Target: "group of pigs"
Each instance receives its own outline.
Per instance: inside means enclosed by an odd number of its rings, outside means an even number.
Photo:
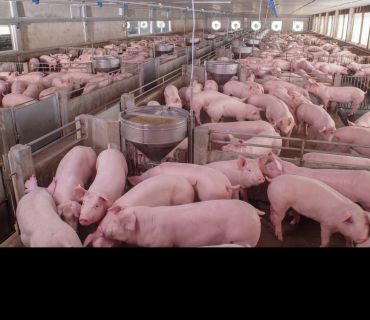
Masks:
[[[20,105],[28,105],[47,98],[56,93],[62,90],[66,91],[69,98],[74,94],[78,95],[79,93],[86,94],[91,92],[99,88],[105,87],[114,82],[123,80],[132,76],[132,73],[121,73],[109,74],[103,73],[93,74],[82,72],[57,72],[46,75],[41,72],[32,72],[24,74],[19,74],[15,72],[0,72],[0,107],[11,108]]]
[[[241,156],[234,160],[215,162],[204,165],[165,162],[138,176],[127,177],[128,171],[125,158],[119,150],[109,147],[97,156],[93,148],[77,146],[69,151],[60,162],[53,180],[47,188],[38,187],[34,176],[25,182],[26,194],[19,202],[16,214],[23,244],[29,247],[81,247],[82,243],[77,233],[78,225],[84,226],[95,225],[96,229],[84,240],[84,246],[109,247],[125,244],[146,247],[192,247],[225,245],[235,245],[254,248],[258,243],[261,233],[260,216],[266,214],[247,203],[247,188],[269,181],[267,193],[270,204],[270,219],[274,227],[277,238],[283,241],[282,222],[287,212],[292,209],[292,224],[298,224],[301,215],[319,222],[321,227],[321,247],[329,246],[331,233],[341,233],[346,239],[347,245],[368,246],[370,215],[370,202],[368,197],[370,185],[370,175],[369,171],[313,169],[303,168],[282,160],[273,153],[252,160]],[[355,162],[370,168],[370,160],[339,156],[331,156],[336,161]],[[334,161],[319,154],[306,154],[306,161]],[[127,192],[126,179],[133,187]],[[93,182],[85,188],[95,173]],[[244,201],[239,200],[240,193]]]

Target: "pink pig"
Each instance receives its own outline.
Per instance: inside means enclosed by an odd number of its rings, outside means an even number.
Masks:
[[[370,146],[370,129],[368,128],[350,126],[346,127],[338,128],[335,132],[332,141],[335,142],[339,142],[351,144],[356,144]],[[354,147],[343,145],[336,145],[332,144],[334,145],[328,146],[328,150],[336,149],[342,152],[348,152],[352,149],[360,154],[370,156],[370,148],[364,147],[352,146]]]
[[[270,211],[271,215],[270,218],[275,227],[275,233],[279,240],[283,241],[282,226],[282,222],[288,209],[291,208],[298,212],[294,217],[293,223],[298,223],[300,214],[319,222],[321,225],[321,246],[325,247],[329,245],[331,234],[338,232],[344,235],[347,240],[347,245],[352,245],[352,241],[358,243],[362,243],[368,239],[370,217],[368,213],[362,210],[361,207],[322,182],[311,178],[292,175],[282,175],[273,179],[268,188],[267,192],[271,207]]]
[[[311,103],[305,103],[300,105],[297,109],[296,114],[297,123],[299,130],[303,124],[306,136],[308,133],[308,126],[313,129],[314,135],[314,139],[318,135],[323,137],[326,140],[332,140],[334,132],[336,131],[335,122],[327,112],[322,106],[315,105]]]
[[[80,217],[81,205],[76,200],[74,194],[74,189],[80,185],[84,186],[92,175],[96,164],[96,153],[91,147],[75,146],[62,159],[59,164],[54,178],[51,184],[49,185],[48,190],[53,197],[57,206],[57,211],[64,221],[65,221],[75,230],[77,231],[79,215]]]
[[[258,95],[252,95],[248,100],[248,102],[265,110],[267,119],[272,125],[274,127],[278,128],[284,136],[290,137],[295,124],[293,116],[286,104],[282,101],[274,96],[269,94],[260,94]]]
[[[11,93],[4,96],[2,102],[3,107],[10,108],[21,105],[26,105],[33,104],[35,101],[35,99],[29,97],[21,94],[20,94]]]
[[[245,247],[255,247],[260,237],[261,229],[260,215],[265,214],[246,202],[235,200],[214,200],[169,207],[132,207],[122,210],[115,215],[110,215],[111,219],[105,219],[99,227],[104,237],[143,247],[191,247],[232,243],[239,244]]]
[[[56,211],[56,207],[53,199],[46,189],[38,187],[35,175],[25,182],[26,191],[29,193],[22,197],[18,204],[16,212],[17,220],[20,230],[22,243],[27,247],[81,247],[82,244],[79,238],[73,229],[67,224],[61,220]]]
[[[349,125],[353,126],[357,126],[366,128],[370,128],[370,111],[364,114],[353,123],[349,121],[348,120]]]
[[[310,79],[309,81],[308,88],[309,92],[320,98],[323,104],[325,109],[327,109],[329,101],[332,101],[340,103],[352,103],[352,109],[349,115],[352,115],[356,113],[360,105],[363,101],[365,96],[365,92],[358,88],[354,87],[334,87],[326,86],[321,83],[318,83],[314,80]]]
[[[217,85],[216,81],[212,80],[206,80],[204,87],[204,91],[218,91],[218,83]]]
[[[82,226],[90,225],[101,220],[104,216],[108,208],[123,194],[126,183],[126,178],[128,171],[127,163],[123,154],[119,150],[110,148],[110,144],[107,150],[102,151],[97,158],[96,167],[97,173],[93,183],[91,185],[88,190],[85,189],[81,186],[77,186],[74,191],[76,199],[82,202],[81,211],[79,221]]]
[[[207,167],[195,164],[175,163],[166,162],[150,169],[140,176],[134,176],[128,178],[131,184],[135,185],[153,176],[164,174],[172,174],[181,176],[187,179],[192,184],[196,191],[198,198],[202,201],[206,200],[227,199],[231,199],[234,190],[239,190],[240,186],[232,186],[230,182],[226,176],[217,170]]]
[[[354,202],[358,203],[366,210],[370,210],[370,201],[369,197],[370,189],[370,172],[363,170],[351,170],[329,169],[314,169],[299,167],[289,162],[281,160],[280,158],[273,154],[271,156],[260,157],[259,162],[262,173],[270,178],[273,178],[279,175],[286,174],[304,176],[318,180],[326,184]]]
[[[219,122],[222,118],[227,117],[231,117],[236,118],[237,121],[250,120],[261,120],[260,112],[261,110],[253,105],[242,102],[235,99],[226,98],[226,99],[211,102],[208,106],[204,107],[207,113],[210,117],[212,122]]]
[[[165,101],[167,106],[182,108],[181,100],[179,94],[178,89],[173,85],[167,85],[164,91],[164,95]]]
[[[163,174],[163,175],[154,176],[140,183],[114,202],[112,206],[108,210],[106,215],[100,223],[100,225],[104,225],[106,220],[110,220],[114,216],[128,207],[137,206],[159,207],[160,206],[173,206],[190,203],[194,202],[194,189],[188,180],[180,176],[170,175]],[[94,247],[105,246],[112,246],[118,243],[114,241],[104,238],[101,232],[101,228],[98,228],[94,233],[89,235],[84,242],[84,246],[94,245]]]
[[[280,80],[269,80],[263,82],[263,85],[265,92],[269,93],[269,90],[272,90],[276,88],[283,87],[290,91],[293,91],[298,92],[307,98],[309,98],[309,95],[306,89],[300,87],[296,85],[295,84]]]
[[[258,87],[254,86],[254,82],[243,82],[231,80],[224,84],[223,89],[223,93],[227,95],[231,95],[242,99],[247,98],[253,94],[263,93]]]
[[[303,160],[305,161],[323,163],[338,164],[346,166],[357,166],[365,168],[370,169],[370,159],[366,158],[350,156],[342,155],[327,154],[323,153],[310,152],[303,155]]]

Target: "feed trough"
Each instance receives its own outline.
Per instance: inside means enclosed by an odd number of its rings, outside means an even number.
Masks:
[[[186,38],[186,45],[189,46],[193,44],[198,44],[200,42],[200,38],[196,37],[194,38]]]
[[[232,47],[232,51],[234,54],[235,58],[240,58],[242,59],[252,55],[253,53],[253,47],[241,46],[234,46]]]
[[[93,68],[95,73],[98,72],[103,72],[107,73],[120,69],[120,59],[115,57],[103,56],[105,57],[94,57],[92,61]]]
[[[169,44],[163,43],[161,44],[156,44],[155,46],[155,50],[156,56],[161,56],[159,55],[171,53],[174,51],[174,46],[173,44]]]
[[[188,125],[188,119],[189,113],[185,110],[180,108],[163,106],[149,106],[143,107],[133,108],[123,112],[120,115],[121,130],[122,138],[133,145],[150,159],[157,162],[161,160],[185,138],[187,137]]]
[[[245,42],[246,45],[249,46],[259,46],[260,42],[260,40],[258,39],[247,39]]]
[[[205,34],[204,37],[205,40],[212,40],[216,38],[216,35],[212,34]]]
[[[207,78],[210,78],[216,81],[219,85],[223,85],[224,84],[228,81],[235,75],[238,73],[239,68],[239,64],[235,62],[231,61],[207,61],[206,64],[206,71],[209,76],[211,76]]]

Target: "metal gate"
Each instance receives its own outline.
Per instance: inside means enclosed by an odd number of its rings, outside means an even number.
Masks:
[[[11,235],[15,232],[14,224],[15,222],[14,216],[11,207],[5,188],[5,185],[3,177],[3,168],[1,165],[0,170],[0,244],[4,241]]]
[[[351,86],[356,87],[360,89],[365,92],[365,96],[364,100],[359,107],[358,111],[370,111],[370,76],[349,76],[343,75],[341,79],[341,86],[344,87]],[[352,108],[351,103],[344,103],[342,104],[338,104],[338,108],[339,107],[346,110],[346,109],[350,109]]]

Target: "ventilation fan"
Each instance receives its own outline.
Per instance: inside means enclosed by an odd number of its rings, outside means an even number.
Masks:
[[[233,21],[231,24],[231,28],[234,30],[236,30],[240,29],[241,25],[239,21]]]
[[[157,28],[164,28],[165,26],[165,25],[164,21],[157,21],[156,25],[157,23]]]
[[[220,21],[216,20],[212,22],[212,29],[215,30],[219,30],[221,28],[221,24]]]
[[[298,21],[297,22],[293,22],[293,31],[300,32],[298,31],[303,31],[303,23]]]
[[[255,21],[253,22],[252,23],[252,27],[251,25],[252,30],[257,31],[261,29],[261,23],[259,21]]]
[[[148,28],[148,22],[147,21],[143,21],[141,22],[140,23],[140,27],[144,29]]]

